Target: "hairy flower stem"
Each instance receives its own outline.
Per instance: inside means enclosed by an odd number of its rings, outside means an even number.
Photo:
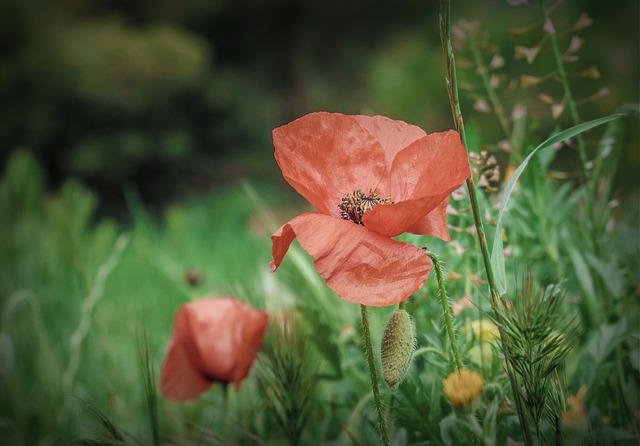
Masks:
[[[385,446],[389,446],[389,436],[382,403],[379,390],[374,356],[368,319],[368,310],[366,306],[361,304],[361,313],[362,325],[365,348],[370,374],[371,388],[379,426],[379,431],[382,443]]]
[[[460,105],[455,60],[451,38],[451,2],[447,0],[441,0],[440,7],[440,33],[445,57],[447,72],[447,85],[454,121],[464,146],[468,149],[468,145]],[[490,290],[492,307],[497,318],[502,319],[498,308],[500,297],[493,272],[490,256],[479,205],[477,199],[477,191],[471,175],[466,181],[468,191],[473,212],[474,220]],[[505,362],[516,406],[525,445],[528,446],[533,444],[529,430],[522,400],[511,361],[507,356]],[[509,341],[508,335],[500,328],[500,323],[499,327],[502,343],[508,345]],[[503,351],[509,351],[505,347]]]
[[[445,320],[445,324],[450,343],[453,351],[456,369],[458,371],[463,368],[462,362],[457,341],[455,335],[453,324],[451,307],[444,284],[445,282],[442,266],[437,257],[434,253],[427,251],[427,254],[432,261],[434,266],[438,283],[439,295],[442,306],[443,314]]]

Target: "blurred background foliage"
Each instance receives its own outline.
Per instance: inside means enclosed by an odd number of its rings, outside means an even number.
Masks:
[[[438,1],[388,0],[342,2],[335,0],[320,2],[285,0],[248,1],[194,0],[178,4],[170,1],[81,1],[7,0],[0,5],[0,161],[4,166],[10,152],[21,146],[33,152],[45,167],[48,180],[53,187],[70,175],[78,178],[101,195],[101,206],[111,213],[121,212],[125,185],[133,186],[147,204],[161,206],[189,192],[200,192],[243,178],[270,179],[279,177],[271,156],[271,129],[313,110],[382,114],[414,123],[431,132],[452,127],[444,83],[444,68],[437,27]],[[596,63],[602,80],[578,80],[589,85],[579,90],[589,96],[605,86],[609,95],[585,106],[585,120],[613,112],[618,105],[638,100],[638,3],[628,0],[615,7],[596,1],[571,1],[560,7],[556,19],[568,26],[585,11],[596,23],[581,32],[586,42],[580,61],[572,64],[578,73]],[[544,62],[534,68],[513,57],[515,45],[534,46],[535,33],[515,37],[508,28],[526,27],[539,19],[524,7],[515,8],[499,0],[455,3],[454,19],[478,20],[489,49],[506,60],[502,76],[530,71],[533,76],[545,71]],[[498,128],[494,116],[466,115],[480,126],[486,141],[492,141]],[[521,98],[543,118],[548,118],[550,108],[537,98],[539,91],[520,90]],[[638,167],[637,138],[628,152],[627,182]],[[461,77],[474,77],[473,69],[464,74],[464,54],[460,54]],[[478,98],[472,92],[464,98],[469,111]]]

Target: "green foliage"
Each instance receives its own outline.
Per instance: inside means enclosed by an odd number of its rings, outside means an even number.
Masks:
[[[284,313],[279,320],[272,321],[270,335],[263,350],[262,360],[258,367],[258,382],[268,411],[275,420],[278,427],[274,437],[275,442],[282,437],[286,438],[290,445],[299,445],[305,426],[312,417],[312,411],[317,409],[314,405],[316,398],[317,377],[316,372],[317,366],[305,341],[305,334],[298,318],[293,314]]]
[[[141,438],[156,438],[167,424],[162,415],[149,415],[159,424],[150,430],[146,416],[138,417],[154,409],[156,378],[150,372],[158,367],[170,330],[172,316],[179,303],[190,297],[238,292],[242,283],[257,275],[257,265],[265,263],[268,249],[257,237],[247,237],[253,211],[241,190],[231,191],[218,203],[204,200],[188,208],[176,206],[170,210],[162,228],[140,207],[134,208],[135,224],[129,233],[118,236],[118,229],[111,220],[93,220],[97,202],[94,195],[75,181],[66,182],[56,194],[44,194],[42,170],[27,151],[14,153],[0,182],[3,236],[0,240],[0,269],[2,380],[0,384],[2,430],[12,444],[33,444],[49,436],[56,444],[90,435],[92,416],[81,410],[76,397],[89,401],[92,407],[111,412],[108,416],[112,423]],[[143,356],[146,381],[141,380],[137,341],[144,330],[148,333],[148,357]],[[193,267],[201,271],[203,279],[194,289],[182,278],[185,272]],[[255,290],[250,287],[244,293],[255,298]],[[235,257],[217,255],[234,250]],[[269,191],[262,189],[266,199]]]
[[[553,286],[546,290],[535,290],[532,275],[527,275],[517,290],[514,300],[503,300],[503,308],[498,310],[495,321],[500,328],[502,340],[502,346],[506,359],[514,369],[518,384],[517,388],[522,392],[521,398],[532,421],[538,441],[542,441],[541,436],[542,424],[545,420],[553,426],[564,408],[563,401],[563,390],[559,371],[567,355],[573,347],[577,339],[576,333],[577,327],[575,320],[568,322],[561,309],[564,299],[564,293]]]
[[[505,186],[501,197],[499,210],[496,223],[496,234],[500,234],[502,218],[515,184],[526,167],[529,161],[538,151],[551,147],[555,144],[580,134],[592,128],[606,123],[621,117],[623,115],[615,115],[598,119],[578,125],[569,129],[559,132],[538,145],[524,160],[517,168]],[[507,292],[503,250],[502,237],[495,236],[492,251],[492,262],[501,293]]]
[[[148,107],[147,101],[154,99],[155,92],[163,91],[165,95],[172,95],[189,86],[203,77],[208,67],[208,45],[200,39],[182,30],[167,26],[157,26],[145,29],[126,27],[121,21],[105,19],[57,30],[53,46],[59,64],[56,68],[69,83],[70,93],[104,106],[128,108]]]

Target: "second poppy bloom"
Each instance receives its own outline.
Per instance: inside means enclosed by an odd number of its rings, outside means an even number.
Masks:
[[[267,313],[253,309],[232,297],[218,297],[197,299],[181,306],[175,317],[172,335],[167,348],[167,352],[161,368],[161,391],[165,398],[177,401],[185,401],[195,398],[205,391],[215,382],[226,384],[233,382],[236,389],[248,374],[264,335],[268,318]]]
[[[273,131],[276,160],[287,182],[319,211],[303,213],[283,225],[272,237],[271,272],[279,266],[294,238],[313,257],[315,268],[333,290],[346,301],[373,306],[392,305],[404,300],[423,285],[431,269],[431,261],[418,247],[391,239],[405,232],[434,236],[450,241],[446,226],[446,210],[449,195],[469,177],[467,154],[456,131],[427,134],[416,126],[379,116],[355,116],[321,112],[307,115]]]

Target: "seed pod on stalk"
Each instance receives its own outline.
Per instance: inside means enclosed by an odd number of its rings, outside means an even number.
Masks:
[[[381,357],[383,377],[386,383],[393,389],[397,388],[404,378],[410,366],[415,348],[416,342],[416,331],[414,322],[412,317],[405,309],[398,309],[391,316],[385,328],[381,344]]]

